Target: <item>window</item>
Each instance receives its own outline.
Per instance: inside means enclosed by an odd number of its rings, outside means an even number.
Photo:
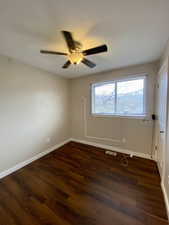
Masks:
[[[113,81],[102,83],[93,84],[92,87],[92,114],[101,115],[109,115],[130,116],[145,116],[146,112],[145,111],[145,86],[146,76],[143,76],[132,79],[125,79],[117,81]]]

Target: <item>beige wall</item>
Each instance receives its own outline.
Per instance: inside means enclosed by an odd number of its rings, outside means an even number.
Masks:
[[[68,81],[53,74],[10,60],[6,57],[0,56],[0,172],[9,168],[53,146],[62,142],[70,137],[69,128],[69,116],[68,112],[69,104],[68,98],[69,92]]]
[[[160,60],[160,66],[162,66],[165,61],[166,61],[169,56],[169,39],[166,45]]]
[[[111,117],[97,117],[91,116],[90,111],[90,86],[92,83],[104,81],[111,80],[124,77],[133,76],[144,73],[148,74],[147,96],[148,100],[148,107],[149,117],[154,111],[154,86],[156,78],[156,73],[157,71],[156,64],[147,64],[143,65],[135,66],[123,69],[117,70],[110,72],[78,78],[71,81],[71,87],[72,97],[71,101],[72,107],[72,118],[71,122],[72,126],[72,138],[103,144],[105,144],[119,147],[120,148],[140,153],[149,154],[151,153],[152,141],[152,129],[153,123],[151,119],[148,121],[144,121],[140,119],[117,118]],[[86,100],[86,117],[84,114],[84,102],[83,98],[87,99]],[[96,138],[105,138],[109,140],[100,140]],[[87,128],[85,134],[85,124]],[[114,141],[108,139],[110,139],[116,140]]]
[[[147,91],[149,116],[154,112],[154,84],[156,76],[156,68],[155,64],[148,64],[130,67],[105,73],[83,77],[71,80],[67,80],[50,73],[14,61],[6,57],[0,56],[0,131],[1,135],[0,148],[0,172],[9,168],[71,137],[82,140],[114,146],[139,153],[150,154],[152,142],[152,120],[144,121],[140,119],[134,119],[107,117],[94,117],[90,115],[90,84],[92,83],[115,79],[124,77],[133,76],[144,73],[148,73],[148,87]],[[84,96],[86,100],[86,115],[84,116]],[[92,137],[105,138],[109,140],[101,140]],[[85,134],[84,126],[88,126]],[[83,119],[87,120],[85,124]]]

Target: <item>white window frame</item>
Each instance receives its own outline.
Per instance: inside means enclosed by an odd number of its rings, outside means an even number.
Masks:
[[[118,79],[107,81],[95,83],[91,84],[91,115],[97,117],[117,117],[132,118],[145,119],[148,117],[147,102],[148,97],[147,94],[147,74],[142,74],[140,75],[132,76],[125,78]],[[139,80],[137,79],[143,79],[144,81],[143,98],[143,105],[144,113],[142,114],[128,114],[110,113],[95,113],[94,110],[94,100],[95,102],[94,89],[96,87],[101,86],[105,84],[110,84],[115,83],[115,109],[117,106],[117,83],[119,82],[135,80]]]

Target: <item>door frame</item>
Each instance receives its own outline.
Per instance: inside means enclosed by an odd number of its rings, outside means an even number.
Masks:
[[[168,111],[169,103],[169,57],[167,57],[167,58],[163,63],[158,71],[157,84],[158,86],[159,75],[162,71],[166,71],[168,75],[167,84],[167,91],[166,108],[166,113],[165,130],[165,136],[164,151],[162,157],[163,166],[161,175],[161,180],[163,183],[165,176],[166,167],[165,163],[165,159],[167,148],[167,144],[168,130],[169,126],[168,121],[168,117],[169,109]],[[158,138],[157,132],[160,132],[156,130],[155,129],[156,134],[155,137]],[[156,112],[157,114],[157,109],[158,105],[156,105]],[[159,162],[157,161],[157,162],[158,168],[159,166]],[[157,100],[157,94],[156,96],[156,102]],[[157,143],[157,140],[155,140],[155,143]],[[156,158],[156,160],[159,160],[157,158]],[[158,102],[155,103],[158,104]],[[158,121],[154,122],[157,123],[157,122]],[[160,172],[160,167],[159,170]],[[158,152],[158,149],[157,150]]]

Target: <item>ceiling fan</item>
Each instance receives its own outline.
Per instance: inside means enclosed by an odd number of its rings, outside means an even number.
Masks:
[[[103,45],[92,48],[86,50],[82,50],[82,45],[81,43],[74,40],[71,32],[66,31],[62,31],[63,36],[67,44],[67,45],[69,52],[70,53],[65,53],[53,51],[45,50],[40,50],[41,53],[45,54],[64,55],[68,57],[68,59],[64,65],[61,67],[65,69],[67,68],[72,64],[78,64],[81,62],[87,66],[91,68],[93,68],[97,65],[96,64],[89,60],[85,58],[85,56],[90,55],[101,53],[107,51],[107,46],[105,45]]]

